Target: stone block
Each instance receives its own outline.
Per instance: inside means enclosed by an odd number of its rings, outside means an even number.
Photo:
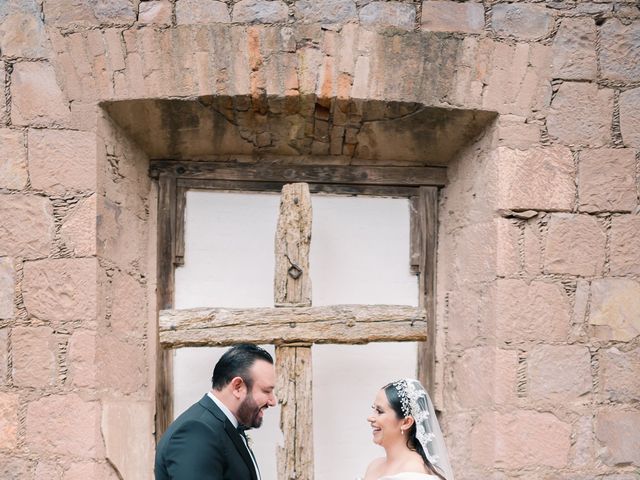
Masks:
[[[504,350],[491,347],[468,348],[453,366],[453,378],[455,386],[454,398],[462,408],[477,408],[481,406],[492,406],[516,402],[516,393],[518,358],[516,350]]]
[[[24,134],[21,130],[5,129],[0,129],[0,188],[21,190],[26,187],[28,178],[27,167],[27,153]]]
[[[26,447],[33,453],[45,453],[85,458],[98,458],[104,451],[101,438],[100,425],[101,411],[99,402],[93,401],[84,401],[76,393],[68,394],[47,396],[30,403],[27,408],[26,425]]]
[[[154,457],[154,440],[152,432],[154,431],[154,405],[145,402],[121,401],[109,401],[104,404],[101,424],[106,448],[106,456],[109,462],[116,467],[121,477],[127,479],[144,478],[148,476],[149,465],[153,465]]]
[[[534,220],[526,223],[524,230],[524,270],[531,276],[538,276],[542,271],[543,266],[542,245],[543,247],[542,234],[538,222]]]
[[[96,195],[94,194],[81,200],[75,207],[63,220],[60,230],[60,237],[66,248],[77,257],[88,256],[92,256],[96,254],[96,245],[97,241],[96,234],[97,210],[96,203]]]
[[[580,210],[588,212],[617,211],[632,211],[637,205],[635,172],[636,166],[636,151],[629,149],[605,149],[583,151],[579,157],[578,180],[578,194]]]
[[[285,2],[279,0],[275,1],[269,0],[242,0],[234,5],[232,15],[232,21],[242,23],[280,23],[288,21],[289,9]]]
[[[29,314],[43,320],[54,321],[89,320],[96,320],[96,304],[97,264],[95,258],[88,258],[74,259],[62,258],[60,259],[48,259],[30,262],[26,262],[24,266],[24,278],[22,284],[23,297],[25,308]]]
[[[0,9],[0,50],[4,56],[34,59],[48,57],[48,39],[40,13],[39,3],[35,0],[22,0],[11,2],[4,2]]]
[[[13,368],[12,373],[13,381],[16,386],[39,388],[55,385],[57,380],[57,362],[56,357],[58,348],[57,341],[52,329],[48,327],[14,327],[12,333],[12,350]]]
[[[8,392],[0,392],[0,449],[12,450],[17,447],[18,436],[17,436],[19,420],[18,414],[19,404],[19,394]],[[0,473],[2,471],[0,466]]]
[[[495,292],[493,288],[487,288],[484,283],[480,286],[471,284],[459,288],[455,291],[448,292],[448,309],[446,322],[447,326],[447,348],[453,350],[468,348],[478,344],[488,337],[490,333],[495,297]]]
[[[621,93],[619,99],[620,125],[622,138],[625,146],[631,146],[636,148],[640,148],[640,88],[635,88]]]
[[[29,130],[28,138],[29,146],[29,171],[32,188],[58,194],[69,191],[96,191],[96,153],[97,147],[95,134],[87,132],[56,130],[38,130]]]
[[[474,33],[482,33],[485,24],[484,13],[484,8],[482,4],[469,2],[463,3],[446,0],[429,0],[422,3],[422,29],[430,31],[447,32]]]
[[[559,214],[552,214],[548,224],[548,230],[544,255],[544,269],[545,273],[570,274],[584,276],[592,276],[601,275],[604,267],[605,257],[606,234],[603,228],[595,217],[587,215]]]
[[[414,29],[416,24],[416,14],[415,7],[411,4],[399,2],[392,2],[375,1],[366,5],[360,10],[359,15],[360,25],[380,28],[389,27],[393,27],[410,30]]]
[[[640,435],[637,434],[640,430],[640,412],[636,411],[614,410],[600,412],[596,417],[595,428],[596,437],[602,447],[598,452],[598,458],[606,464],[611,466],[623,464],[632,464],[636,466],[640,466]]]
[[[605,278],[592,281],[591,288],[591,298],[590,323],[593,328],[593,334],[596,338],[607,341],[611,340],[627,342],[640,335],[640,283],[631,279],[613,278]]]
[[[540,143],[540,125],[527,122],[526,118],[513,115],[502,115],[497,118],[496,124],[499,144],[503,146],[522,150],[526,150]]]
[[[295,5],[295,16],[297,20],[306,23],[320,23],[324,24],[341,23],[345,23],[356,20],[357,16],[356,6],[356,2],[352,0],[298,0]]]
[[[68,102],[57,81],[55,72],[52,66],[47,63],[37,62],[21,62],[14,65],[11,81],[11,119],[14,125],[48,126],[53,125],[62,126],[69,122],[71,117]]]
[[[145,335],[147,331],[147,286],[141,283],[131,275],[119,272],[115,272],[112,278],[112,287],[113,289],[111,309],[110,324],[113,331],[118,334],[136,337],[141,337]]]
[[[59,480],[61,477],[62,467],[58,464],[53,462],[43,461],[38,461],[35,471],[34,480]]]
[[[7,100],[6,96],[0,96],[0,125],[6,125],[9,119],[8,110],[7,106],[8,106]],[[2,61],[0,61],[0,85],[7,85],[7,77],[5,63]]]
[[[145,263],[148,233],[146,222],[128,210],[117,204],[100,197],[98,201],[97,240],[97,249],[98,255],[111,260],[124,269],[138,268]]]
[[[12,259],[7,257],[0,257],[0,319],[12,319],[14,315],[15,279],[15,271]]]
[[[520,251],[519,247],[521,236],[521,230],[514,221],[507,219],[498,219],[494,221],[497,232],[496,233],[497,246],[496,251],[496,274],[501,277],[507,277],[517,275],[521,270]]]
[[[567,465],[571,443],[571,426],[549,413],[522,410],[511,413],[486,413],[480,416],[478,423],[474,426],[470,433],[471,439],[471,450],[470,454],[473,462],[479,465],[491,468],[499,468],[514,469],[533,466],[547,466],[555,468],[561,468]]]
[[[556,35],[552,45],[553,59],[553,77],[568,80],[593,80],[597,77],[596,38],[597,33],[594,19],[589,17],[564,18]]]
[[[78,462],[76,463],[72,463],[68,469],[64,473],[63,480],[85,480],[89,479],[112,480],[121,480],[123,477],[117,474],[112,466],[108,464],[95,462]]]
[[[147,360],[144,347],[136,343],[124,341],[111,335],[102,337],[97,346],[97,368],[100,384],[112,392],[118,392],[123,394],[142,393],[147,385]]]
[[[494,280],[496,276],[496,266],[497,234],[495,224],[491,222],[485,222],[461,228],[454,237],[454,245],[455,251],[453,263],[455,278],[461,283],[469,283]]]
[[[48,198],[28,195],[0,195],[0,256],[8,255],[32,258],[45,257],[49,255],[54,235],[54,223],[52,205]]]
[[[511,342],[540,340],[551,341],[566,341],[570,320],[570,303],[564,290],[561,285],[533,280],[529,285],[521,280],[504,279],[497,282],[497,297],[495,313],[496,336],[500,341]]]
[[[580,417],[573,425],[573,433],[572,438],[573,442],[570,466],[579,468],[592,465],[595,456],[594,449],[593,420],[592,416]]]
[[[624,216],[617,216],[612,218],[610,234],[610,271],[612,275],[640,275],[640,216],[634,215],[626,215]]]
[[[592,388],[591,362],[590,353],[587,347],[570,345],[555,346],[549,345],[537,345],[532,349],[527,358],[527,372],[528,392],[531,399],[538,400],[543,400],[565,404],[574,401],[591,392]]]
[[[611,139],[611,130],[613,114],[613,91],[605,88],[601,89],[594,83],[586,83],[566,82],[561,85],[553,100],[547,119],[547,127],[549,135],[567,145],[596,147],[608,144]]]
[[[224,2],[215,0],[180,0],[176,2],[176,20],[178,25],[200,24],[219,23],[229,23],[231,20],[227,6]]]
[[[168,0],[153,0],[151,1],[144,1],[139,4],[139,9],[138,22],[142,24],[149,24],[163,26],[170,26],[172,21],[172,14],[173,4]]]
[[[502,36],[511,36],[521,40],[531,40],[547,36],[550,32],[553,25],[553,17],[550,11],[542,5],[536,5],[517,3],[502,3],[493,5],[492,12],[491,27],[496,34]]]
[[[618,18],[609,18],[600,28],[600,42],[599,57],[601,74],[605,79],[627,82],[636,82],[640,76],[640,21],[636,20],[625,26]]]
[[[603,349],[599,351],[599,367],[598,371],[599,385],[602,393],[608,400],[618,402],[632,402],[640,400],[640,368],[640,347],[626,352],[620,351],[616,346],[608,349]]]
[[[28,459],[16,457],[16,455],[11,453],[6,455],[0,453],[0,478],[14,480],[20,480],[29,478],[32,474],[31,463]]]
[[[95,332],[86,330],[77,330],[70,337],[67,350],[68,380],[70,384],[79,387],[95,387],[97,376],[96,351],[96,336]]]
[[[91,0],[45,0],[44,5],[44,13],[47,24],[65,28],[80,26],[84,27],[102,25],[113,25],[132,24],[136,21],[137,7],[136,0],[103,0],[99,1]]]
[[[8,371],[9,349],[9,328],[2,328],[0,331],[0,386],[4,385],[8,383]]]
[[[571,210],[575,196],[575,168],[572,155],[568,148],[555,146],[544,148],[533,148],[525,151],[509,149],[505,147],[499,147],[494,154],[494,164],[497,171],[497,181],[494,188],[497,189],[497,207],[512,210],[540,209],[545,210]]]

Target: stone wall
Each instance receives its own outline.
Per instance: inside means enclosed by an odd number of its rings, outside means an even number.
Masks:
[[[0,7],[0,183],[0,477],[26,479],[149,478],[151,471],[156,343],[155,318],[155,192],[147,174],[149,154],[121,118],[115,122],[101,106],[136,100],[180,99],[205,103],[212,98],[231,98],[232,123],[247,146],[241,153],[256,162],[274,151],[264,126],[268,112],[301,111],[303,152],[293,152],[286,161],[299,162],[321,155],[324,163],[420,164],[420,156],[410,155],[395,163],[392,158],[358,157],[358,130],[364,122],[353,120],[340,106],[366,101],[417,103],[429,109],[496,112],[497,118],[474,143],[462,145],[449,164],[450,183],[442,192],[438,286],[438,395],[458,478],[636,478],[640,463],[640,383],[640,190],[640,11],[635,1],[408,1],[300,0],[296,1],[134,0],[7,0]]]

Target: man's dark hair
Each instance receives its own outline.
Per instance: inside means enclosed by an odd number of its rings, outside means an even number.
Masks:
[[[241,377],[249,390],[252,388],[253,382],[249,371],[256,360],[263,360],[273,365],[273,358],[267,351],[262,348],[252,344],[240,344],[231,348],[225,352],[214,367],[212,378],[212,388],[216,390],[220,390],[231,382],[234,377]]]

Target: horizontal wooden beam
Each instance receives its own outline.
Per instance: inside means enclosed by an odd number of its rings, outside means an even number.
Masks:
[[[267,163],[258,163],[244,164],[225,162],[152,160],[150,167],[150,175],[155,178],[162,172],[175,175],[179,179],[200,179],[275,182],[292,183],[296,182],[338,184],[419,186],[444,186],[446,182],[446,167],[403,167],[391,166],[387,167],[332,165],[287,165]]]
[[[204,346],[225,346],[245,342],[280,345],[290,343],[326,343],[357,344],[386,341],[426,341],[427,322],[424,308],[398,305],[336,305],[322,307],[249,308],[245,309],[205,308],[178,310],[164,310],[160,312],[160,343],[165,348]]]

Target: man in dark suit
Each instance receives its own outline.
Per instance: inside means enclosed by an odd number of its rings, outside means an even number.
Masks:
[[[248,344],[242,344],[231,348],[221,357],[214,369],[212,380],[212,389],[198,402],[190,407],[171,424],[158,443],[155,462],[155,480],[260,480],[260,473],[254,456],[246,441],[244,430],[248,428],[258,428],[262,423],[264,412],[268,407],[277,405],[274,393],[275,381],[275,371],[271,355],[260,347]]]

